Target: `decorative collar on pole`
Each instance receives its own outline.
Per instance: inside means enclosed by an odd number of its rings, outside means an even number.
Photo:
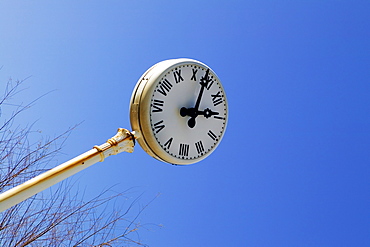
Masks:
[[[111,155],[115,155],[122,152],[126,152],[131,153],[134,151],[135,139],[134,133],[132,133],[126,129],[120,128],[119,127],[117,134],[111,138],[105,143],[99,146],[95,146],[92,148],[94,148],[99,152],[100,158],[100,162],[103,162],[105,158]]]

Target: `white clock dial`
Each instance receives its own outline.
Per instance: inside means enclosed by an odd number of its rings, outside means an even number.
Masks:
[[[133,95],[131,105],[131,121],[133,129],[142,133],[142,137],[138,141],[145,150],[155,158],[174,164],[190,164],[201,160],[208,156],[218,145],[224,134],[227,122],[228,113],[226,96],[219,78],[209,67],[195,60],[187,59],[175,59],[162,62],[149,69],[139,81]]]

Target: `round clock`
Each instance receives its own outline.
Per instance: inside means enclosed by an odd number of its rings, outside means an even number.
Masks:
[[[228,106],[225,92],[219,78],[207,65],[196,60],[183,58],[166,60],[158,63],[147,70],[138,81],[132,95],[130,106],[130,120],[133,131],[140,132],[139,145],[149,154],[160,161],[181,165],[191,164],[200,161],[212,153],[220,142],[225,132],[228,118]]]

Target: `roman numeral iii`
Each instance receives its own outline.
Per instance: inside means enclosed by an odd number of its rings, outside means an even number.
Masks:
[[[204,152],[204,147],[202,141],[199,141],[195,143],[196,151],[197,149],[198,154],[200,154]]]

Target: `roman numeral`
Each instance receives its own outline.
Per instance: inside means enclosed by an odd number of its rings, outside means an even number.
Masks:
[[[197,79],[196,78],[196,74],[198,70],[196,69],[192,69],[192,75],[191,80],[192,80],[196,81]]]
[[[206,88],[208,91],[210,89],[214,82],[213,80],[209,80],[207,83]]]
[[[209,76],[209,73],[210,69],[207,69],[206,73],[205,74],[201,79],[200,84],[203,86],[208,90],[210,89],[214,82]]]
[[[225,117],[221,117],[216,115],[212,116],[217,119],[224,120],[225,120]]]
[[[213,104],[215,105],[213,106],[216,106],[222,103],[223,101],[222,96],[219,90],[217,93],[218,94],[212,95],[211,94]]]
[[[180,83],[179,82],[184,80],[181,75],[181,70],[176,70],[176,72],[175,70],[173,74],[176,82],[176,83]]]
[[[164,106],[164,102],[165,101],[161,100],[154,99],[152,105],[152,112],[161,112],[163,111],[162,107]]]
[[[199,141],[195,143],[196,149],[199,155],[200,154],[204,152],[204,148],[202,142],[203,141]]]
[[[167,96],[167,94],[170,90],[172,88],[172,84],[166,79],[164,79],[160,84],[158,89],[156,90],[160,93],[165,96]]]
[[[167,141],[164,145],[165,150],[166,149],[170,149],[171,143],[172,145],[173,138],[172,137],[168,140]]]
[[[157,134],[159,132],[164,128],[165,128],[165,125],[163,124],[163,120],[160,121],[154,124],[154,128]]]
[[[189,150],[189,144],[184,144],[180,143],[179,151],[179,155],[182,156],[188,156]]]
[[[218,135],[214,134],[210,129],[208,132],[208,135],[212,140],[217,141],[218,141],[217,136]]]

